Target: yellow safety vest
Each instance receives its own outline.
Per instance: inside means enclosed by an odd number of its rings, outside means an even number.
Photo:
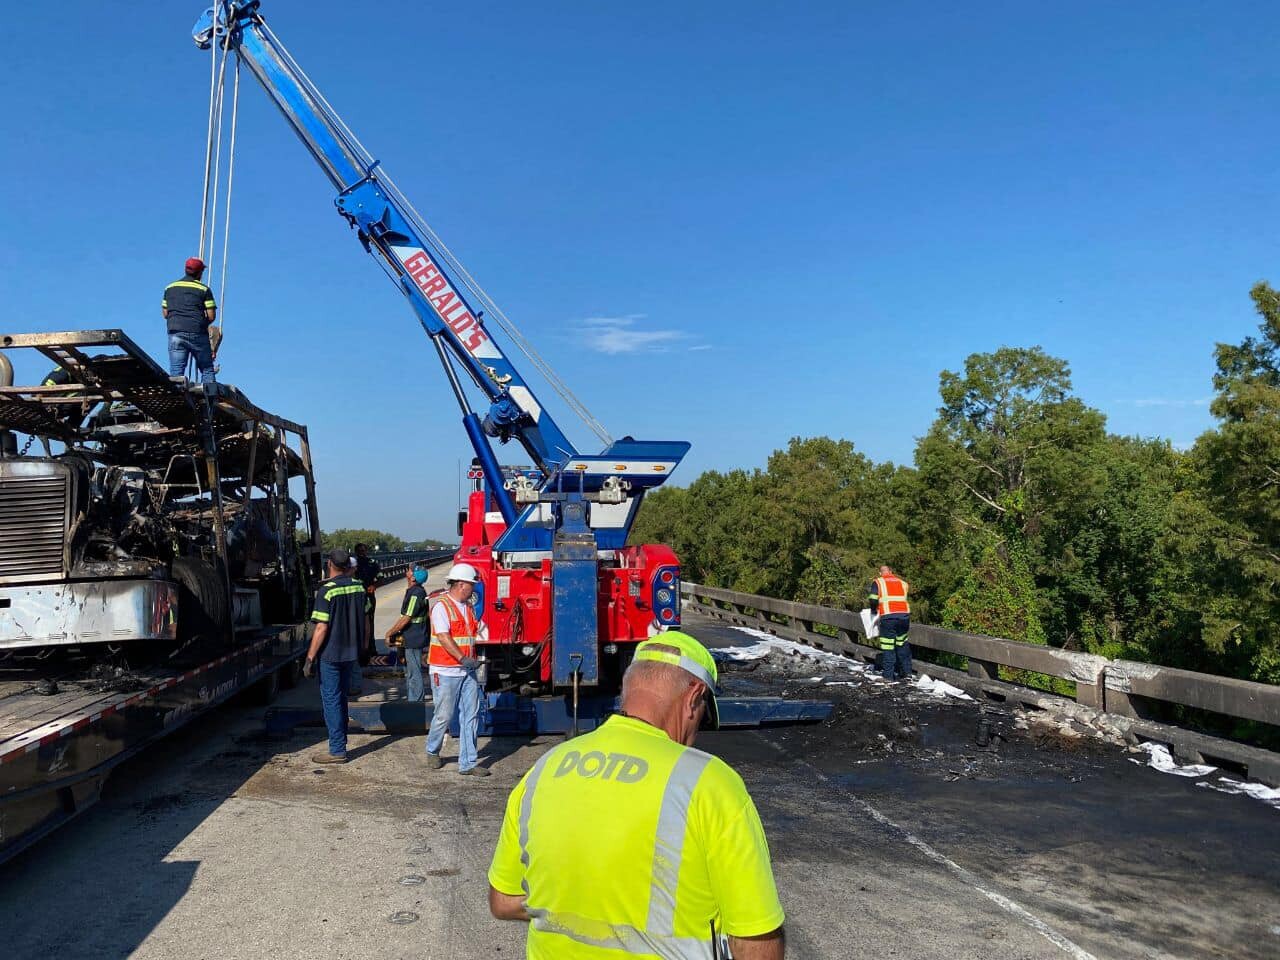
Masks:
[[[531,920],[527,942],[527,957],[578,960],[618,957],[616,951],[651,958],[712,958],[712,930],[740,937],[764,935],[780,927],[784,918],[775,887],[766,839],[753,803],[740,777],[720,759],[673,742],[664,732],[632,717],[613,716],[595,731],[556,747],[541,758],[512,792],[488,877],[495,890],[524,897]]]

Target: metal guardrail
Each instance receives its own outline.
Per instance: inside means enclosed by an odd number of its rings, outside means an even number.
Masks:
[[[1152,664],[1119,660],[913,623],[909,637],[913,646],[967,658],[967,674],[998,699],[1016,685],[1000,680],[999,666],[1030,671],[1074,683],[1077,704],[1132,721],[1131,728],[1141,738],[1169,742],[1192,761],[1225,762],[1271,782],[1280,784],[1280,754],[1147,720],[1152,703],[1176,704],[1233,718],[1280,726],[1280,686],[1194,672]],[[867,642],[858,613],[685,582],[680,586],[685,609],[757,629],[827,651],[870,661],[879,651]],[[835,637],[815,632],[818,624],[835,631]],[[1035,701],[1059,696],[1035,690]]]
[[[383,585],[403,576],[410,567],[416,564],[434,565],[451,559],[456,551],[452,548],[435,550],[407,551],[392,553],[379,553],[371,555],[371,559],[379,563],[380,568],[377,585]]]

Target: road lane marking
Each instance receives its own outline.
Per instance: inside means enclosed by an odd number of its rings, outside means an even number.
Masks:
[[[1006,912],[1022,921],[1043,937],[1076,960],[1098,960],[1094,955],[1085,950],[1013,900],[998,892],[985,887],[978,876],[946,856],[893,820],[844,785],[830,778],[816,767],[787,753],[785,749],[757,733],[757,738],[826,784],[842,792],[856,805],[880,824],[891,828],[904,837],[906,841],[932,861],[946,868],[966,884]]]

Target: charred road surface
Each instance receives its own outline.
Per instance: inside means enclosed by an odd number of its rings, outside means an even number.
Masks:
[[[723,756],[742,773],[762,812],[788,917],[789,954],[796,957],[1010,957],[1275,957],[1280,948],[1280,812],[1247,797],[1221,795],[1134,763],[1123,749],[1069,736],[983,704],[880,683],[835,663],[801,659],[776,651],[757,659],[726,661],[723,675],[731,692],[830,696],[839,706],[828,725],[707,735],[700,745]],[[0,874],[5,957],[451,957],[522,957],[523,929],[488,918],[485,873],[507,791],[553,740],[492,740],[481,748],[496,775],[480,782],[423,768],[422,738],[354,735],[347,766],[323,769],[309,763],[323,731],[303,728],[283,742],[262,737],[262,708],[230,706],[166,740],[116,773],[100,806],[10,863]],[[715,644],[746,647],[756,639],[734,629],[693,620],[687,628]],[[392,617],[399,586],[383,589],[378,619]],[[288,693],[289,701],[307,705],[318,696],[313,683]],[[396,695],[393,682],[367,685],[366,696]]]

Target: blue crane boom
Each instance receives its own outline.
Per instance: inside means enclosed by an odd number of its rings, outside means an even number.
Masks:
[[[684,441],[638,441],[628,437],[609,443],[599,455],[581,454],[552,417],[514,363],[493,337],[445,261],[447,252],[371,155],[367,152],[263,21],[259,0],[221,0],[198,20],[192,36],[203,50],[215,44],[238,57],[257,78],[337,190],[335,205],[365,247],[397,282],[434,344],[463,414],[463,424],[508,529],[497,546],[499,550],[550,550],[566,488],[590,500],[626,505],[623,518],[605,527],[591,524],[599,549],[622,547],[644,492],[663,483],[691,446]],[[490,440],[518,440],[543,474],[543,484],[518,500],[505,486]],[[458,364],[489,404],[483,418],[471,409],[454,365]]]

